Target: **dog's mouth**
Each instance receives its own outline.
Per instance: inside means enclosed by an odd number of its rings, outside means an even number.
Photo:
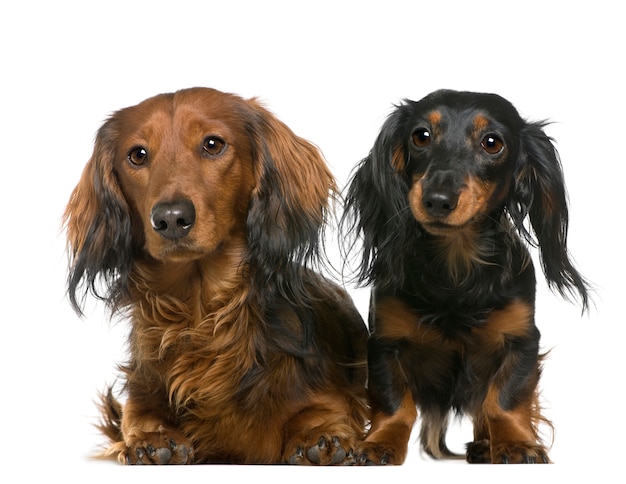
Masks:
[[[439,220],[433,221],[420,221],[421,225],[426,231],[432,235],[439,236],[451,235],[464,230],[469,224],[469,222],[458,224],[454,224]]]
[[[177,262],[197,259],[206,254],[206,249],[197,246],[194,242],[187,237],[185,238],[169,240],[162,239],[157,246],[148,247],[148,250],[151,256],[159,260]]]

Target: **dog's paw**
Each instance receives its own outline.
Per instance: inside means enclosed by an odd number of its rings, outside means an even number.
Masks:
[[[378,442],[364,442],[355,454],[356,464],[361,466],[372,465],[376,466],[381,465],[397,465],[402,464],[407,451],[401,451],[392,445]]]
[[[466,458],[468,463],[485,463],[508,464],[545,464],[550,463],[548,455],[544,447],[538,444],[521,442],[495,444],[491,447],[489,440],[482,440],[467,444]]]
[[[289,463],[295,465],[351,465],[355,463],[353,448],[341,440],[343,439],[336,436],[331,437],[321,436],[317,442],[310,446],[298,445],[293,453],[288,459]]]
[[[130,440],[127,444],[126,451],[120,455],[120,460],[126,464],[131,465],[177,465],[190,464],[193,456],[193,450],[191,444],[186,437],[179,433],[163,429],[159,432],[143,432]]]
[[[466,446],[466,459],[468,463],[491,463],[491,453],[490,449],[489,440],[481,440],[479,441],[470,442]]]

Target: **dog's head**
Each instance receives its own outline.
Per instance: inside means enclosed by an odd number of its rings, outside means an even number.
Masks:
[[[257,102],[210,89],[196,88],[157,96],[113,114],[98,131],[94,151],[70,200],[65,215],[70,255],[69,296],[75,308],[80,311],[78,291],[81,286],[115,306],[123,293],[136,258],[151,258],[163,264],[219,256],[220,252],[234,246],[242,248],[242,264],[260,284],[271,285],[274,280],[291,280],[284,272],[317,255],[318,242],[331,195],[335,189],[334,181],[318,149],[299,137]],[[99,296],[97,281],[103,281],[107,293]]]
[[[394,254],[396,259],[414,249],[414,241],[425,233],[434,238],[456,237],[461,232],[471,236],[482,229],[486,220],[499,220],[504,213],[526,240],[539,247],[547,280],[561,292],[574,288],[579,291],[586,305],[585,283],[570,263],[566,245],[568,222],[567,198],[560,161],[556,150],[543,128],[546,124],[529,122],[522,118],[512,104],[498,95],[442,90],[432,93],[418,102],[406,100],[393,111],[383,126],[371,152],[360,164],[350,184],[347,195],[347,214],[343,219],[352,225],[352,229],[363,236],[364,254],[360,268],[360,281],[374,282],[377,278],[395,280],[404,272],[385,253]],[[525,220],[530,220],[530,229],[525,226]]]
[[[519,157],[520,145],[519,134],[522,130],[523,123],[514,108],[505,100],[495,95],[439,92],[417,103],[409,102],[399,108],[404,118],[402,124],[401,143],[396,147],[392,158],[393,168],[404,177],[409,188],[408,201],[414,217],[428,233],[441,236],[468,229],[480,223],[494,211],[501,210],[514,178],[515,162]]]

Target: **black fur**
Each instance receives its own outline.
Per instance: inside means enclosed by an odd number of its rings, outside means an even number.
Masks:
[[[385,432],[386,422],[401,414],[408,393],[422,414],[421,443],[428,454],[438,457],[451,456],[444,439],[449,412],[469,414],[475,421],[475,441],[468,448],[467,459],[471,462],[491,461],[494,453],[506,454],[501,461],[548,461],[542,445],[526,447],[536,435],[536,424],[544,419],[537,408],[537,386],[540,375],[539,333],[534,323],[535,275],[527,244],[538,247],[547,282],[562,295],[577,294],[584,310],[589,305],[588,284],[572,264],[566,245],[568,224],[567,199],[560,159],[550,139],[543,131],[545,124],[525,121],[510,102],[497,95],[443,90],[432,93],[418,102],[407,100],[397,106],[382,127],[370,153],[356,168],[346,193],[346,209],[340,225],[351,250],[363,243],[356,277],[359,284],[373,286],[370,312],[369,391],[374,414],[388,415],[384,423],[372,422],[373,432],[362,450],[362,459],[373,463],[402,462],[406,451],[407,429],[394,433],[393,443]],[[499,411],[516,413],[529,420],[522,443],[500,442],[503,431],[489,439],[485,427],[492,414],[482,408],[488,395],[497,395]],[[429,213],[425,193],[433,186],[440,187],[437,196],[451,196],[444,213]],[[451,222],[462,196],[464,205],[478,205],[477,212],[462,223]],[[491,153],[481,145],[491,135],[502,143],[502,148]],[[472,185],[478,196],[467,195]],[[405,327],[406,336],[397,335]]]
[[[403,286],[412,257],[428,259],[421,251],[414,251],[416,240],[427,236],[408,208],[407,198],[410,187],[409,172],[397,172],[389,162],[397,149],[401,149],[410,162],[409,140],[416,116],[442,105],[457,109],[468,109],[477,106],[496,114],[509,132],[510,163],[506,174],[512,185],[505,204],[494,208],[493,218],[496,226],[502,221],[506,233],[510,222],[524,239],[539,248],[547,281],[563,294],[567,291],[578,291],[585,309],[588,304],[587,283],[573,266],[566,248],[568,224],[567,198],[560,159],[557,151],[543,129],[547,123],[524,121],[510,102],[496,95],[439,90],[418,102],[406,100],[387,118],[369,155],[361,162],[351,180],[346,197],[346,210],[342,219],[343,232],[351,235],[348,240],[362,237],[363,253],[358,270],[358,283],[394,288]],[[507,235],[507,244],[519,244],[516,239]],[[526,220],[530,220],[532,232],[524,225]]]

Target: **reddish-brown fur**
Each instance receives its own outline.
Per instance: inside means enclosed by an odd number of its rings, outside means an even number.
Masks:
[[[303,265],[317,256],[317,243],[335,183],[316,147],[298,137],[257,102],[209,89],[196,88],[155,97],[114,114],[99,131],[92,156],[68,204],[65,217],[71,258],[69,293],[76,310],[80,311],[79,289],[90,290],[130,320],[129,361],[121,367],[125,381],[125,402],[117,402],[111,391],[103,396],[103,431],[112,441],[106,453],[128,464],[247,463],[350,464],[353,449],[363,436],[367,415],[365,396],[365,344],[368,332],[346,293]],[[156,219],[165,205],[166,223]]]

